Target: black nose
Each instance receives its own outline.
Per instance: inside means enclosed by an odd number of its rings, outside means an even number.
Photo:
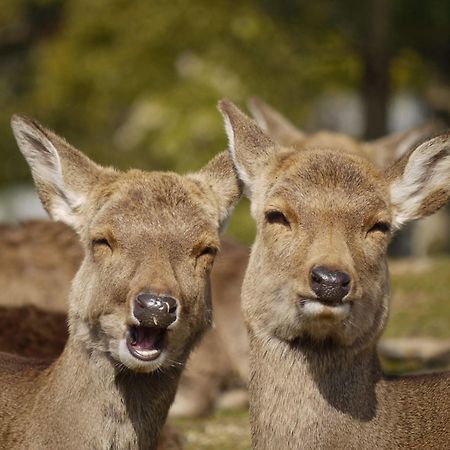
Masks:
[[[311,279],[310,281],[312,289],[320,301],[332,304],[340,302],[350,290],[351,278],[349,274],[339,271],[334,271],[322,266],[317,266],[312,269],[311,274]]]
[[[133,311],[134,315],[139,321],[142,326],[149,326],[161,328],[166,328],[177,319],[177,309],[178,303],[176,299],[170,296],[162,296],[149,293],[139,293],[135,299]]]

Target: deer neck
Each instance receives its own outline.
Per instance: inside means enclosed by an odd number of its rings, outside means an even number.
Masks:
[[[333,449],[333,442],[351,447],[352,442],[339,440],[360,425],[377,421],[377,386],[382,377],[382,373],[374,347],[365,349],[350,355],[342,350],[324,345],[322,349],[307,342],[299,342],[292,344],[274,339],[264,340],[250,333],[251,373],[249,387],[253,446],[258,449],[281,448],[289,449],[302,448],[327,448],[327,439]]]
[[[97,350],[87,349],[85,344],[71,335],[62,355],[47,372],[43,374],[43,388],[36,404],[43,404],[42,413],[55,431],[51,438],[57,448],[114,448],[118,449],[135,448],[156,448],[160,431],[166,419],[169,408],[174,398],[181,370],[177,368],[145,374],[132,372],[112,360],[109,354]]]

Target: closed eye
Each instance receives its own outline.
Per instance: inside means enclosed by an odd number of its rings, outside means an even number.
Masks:
[[[368,233],[379,232],[385,234],[391,231],[391,227],[389,223],[380,221],[381,222],[376,222],[368,231]]]
[[[102,247],[108,247],[111,251],[112,249],[112,248],[109,242],[106,238],[97,238],[92,240],[92,248],[104,246]]]
[[[213,246],[206,246],[198,253],[198,257],[208,255],[214,256],[217,254],[218,250],[218,248]]]
[[[290,222],[282,212],[276,210],[266,211],[265,216],[266,222],[272,224],[280,224],[286,226],[290,228]]]

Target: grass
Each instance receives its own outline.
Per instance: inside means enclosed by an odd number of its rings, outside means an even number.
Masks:
[[[421,337],[450,338],[450,257],[443,257],[424,264],[419,264],[413,261],[392,261],[392,309],[387,329],[384,336],[389,338],[402,337]],[[206,419],[182,419],[174,420],[175,426],[181,431],[185,438],[185,450],[250,450],[250,435],[247,411],[224,412],[219,411]],[[414,371],[421,368],[412,362],[384,364],[388,371],[397,373]]]
[[[250,450],[250,434],[247,411],[242,410],[240,411],[217,411],[208,418],[200,419],[181,419],[173,420],[174,424],[184,437],[185,441],[185,450]]]
[[[384,337],[417,337],[422,336],[440,338],[450,338],[450,257],[442,257],[430,261],[419,273],[415,273],[417,266],[412,261],[408,271],[408,263],[404,264],[402,270],[396,271],[396,261],[391,264],[393,268],[392,283],[392,302],[391,316]]]

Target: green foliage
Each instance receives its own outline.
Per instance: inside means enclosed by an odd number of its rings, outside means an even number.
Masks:
[[[0,131],[3,156],[0,168],[0,185],[29,179],[28,170],[13,141],[9,127],[10,116],[15,112],[26,113],[53,128],[100,163],[111,164],[123,169],[133,166],[148,169],[174,170],[184,172],[197,169],[226,145],[221,117],[216,110],[217,99],[227,96],[243,106],[250,96],[257,94],[284,111],[298,124],[306,123],[312,104],[319,95],[338,89],[351,89],[360,84],[362,62],[358,42],[364,42],[364,26],[367,14],[367,3],[348,0],[341,2],[292,0],[284,2],[246,0],[238,2],[195,0],[175,0],[171,2],[110,0],[10,0],[0,9]],[[410,33],[401,41],[395,38],[401,63],[394,71],[396,85],[420,87],[428,68],[420,39],[412,39],[419,49],[409,49],[406,41],[413,31],[406,23],[400,25]],[[413,17],[416,22],[421,10],[427,10],[427,22],[434,23],[441,34],[446,22],[437,11],[445,10],[445,3],[434,0],[429,7],[427,2],[414,2]],[[252,234],[250,221],[240,214],[239,226],[231,225],[232,232],[248,240]],[[395,0],[395,8],[411,8],[399,0]],[[436,41],[428,37],[430,45]]]

